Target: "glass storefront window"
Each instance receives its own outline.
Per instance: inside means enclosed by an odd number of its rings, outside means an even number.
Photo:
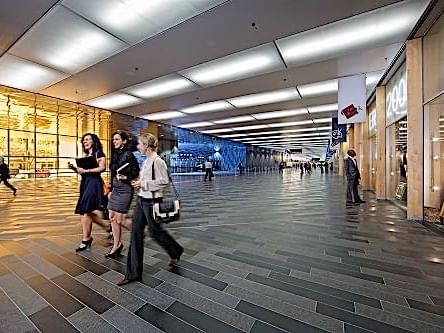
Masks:
[[[444,94],[441,94],[440,96],[426,104],[424,108],[424,197],[424,217],[427,222],[439,223],[439,215],[444,199]]]
[[[75,104],[65,102],[65,104],[59,106],[58,121],[59,119],[59,134],[62,135],[77,136],[77,109]]]
[[[36,138],[37,142],[36,147],[36,156],[49,157],[56,157],[58,156],[57,147],[57,135],[36,133]]]
[[[79,155],[77,151],[77,144],[78,140],[76,137],[64,136],[59,136],[59,156],[62,157],[66,157],[73,158]]]
[[[386,128],[386,138],[387,142],[386,149],[387,162],[386,163],[387,197],[393,199],[397,199],[405,202],[406,200],[407,191],[403,191],[403,195],[399,195],[399,186],[407,185],[407,119],[406,117]]]
[[[34,142],[35,138],[34,137],[35,133],[33,132],[16,131],[10,130],[9,147],[9,155],[14,156],[34,156],[35,146]]]
[[[7,136],[7,130],[5,129],[0,129],[0,155],[3,156],[8,155],[8,149],[7,145],[8,141]]]

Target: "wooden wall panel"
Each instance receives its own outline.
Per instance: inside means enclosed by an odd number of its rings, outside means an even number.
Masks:
[[[386,100],[386,86],[381,86],[376,88],[376,126],[377,130],[376,135],[376,152],[377,156],[376,161],[376,195],[377,199],[386,199],[386,131]]]
[[[408,191],[407,214],[408,219],[419,220],[423,220],[423,170],[424,166],[423,153],[423,106],[422,63],[422,39],[418,38],[413,40],[407,41],[407,51],[406,55],[407,63],[407,93],[408,137]]]

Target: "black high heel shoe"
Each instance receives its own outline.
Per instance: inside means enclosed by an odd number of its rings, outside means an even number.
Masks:
[[[82,240],[80,246],[74,250],[77,252],[83,251],[91,247],[91,246],[93,239],[92,237],[91,239],[87,240],[86,241]]]
[[[121,254],[121,250],[122,252],[124,245],[123,247],[123,243],[121,243],[119,247],[113,252],[108,252],[110,253],[105,254],[105,258],[110,258],[114,259],[118,257]]]

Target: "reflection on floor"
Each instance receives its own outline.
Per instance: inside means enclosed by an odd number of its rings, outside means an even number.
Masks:
[[[114,284],[124,276],[126,257],[106,260],[103,255],[109,250],[106,235],[97,230],[92,249],[78,255],[73,251],[80,239],[79,217],[73,215],[78,184],[65,180],[17,182],[19,190],[17,199],[1,187],[0,195],[0,332],[13,332],[282,332],[442,332],[444,325],[444,253],[443,238],[417,224],[406,221],[401,210],[386,202],[376,202],[371,194],[366,194],[367,204],[347,207],[344,203],[344,182],[338,175],[314,173],[301,178],[299,173],[286,172],[283,176],[276,173],[218,177],[212,182],[204,182],[198,177],[176,177],[183,204],[183,220],[169,227],[186,250],[179,267],[173,271],[166,268],[168,259],[162,250],[147,237],[145,247],[144,281],[119,288]],[[128,246],[128,233],[124,233],[125,243]]]

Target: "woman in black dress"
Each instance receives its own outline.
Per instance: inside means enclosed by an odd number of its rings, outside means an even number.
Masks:
[[[109,197],[108,210],[109,210],[113,236],[114,240],[112,250],[104,256],[108,258],[115,258],[121,253],[123,246],[121,239],[121,225],[130,231],[132,222],[126,218],[131,202],[134,193],[134,189],[131,185],[131,181],[139,177],[139,165],[133,153],[128,150],[129,137],[127,133],[123,131],[116,131],[112,136],[113,149],[110,167],[111,173],[111,190]]]
[[[81,244],[76,250],[76,252],[84,250],[91,246],[93,240],[92,235],[92,223],[94,222],[105,228],[109,224],[103,218],[103,213],[101,209],[103,206],[103,181],[100,174],[105,170],[105,157],[101,143],[97,135],[91,133],[87,133],[82,136],[81,143],[86,156],[94,156],[97,162],[97,166],[90,169],[84,169],[80,167],[76,168],[77,173],[81,175],[80,194],[76,208],[75,213],[81,215],[82,232],[83,232]]]

